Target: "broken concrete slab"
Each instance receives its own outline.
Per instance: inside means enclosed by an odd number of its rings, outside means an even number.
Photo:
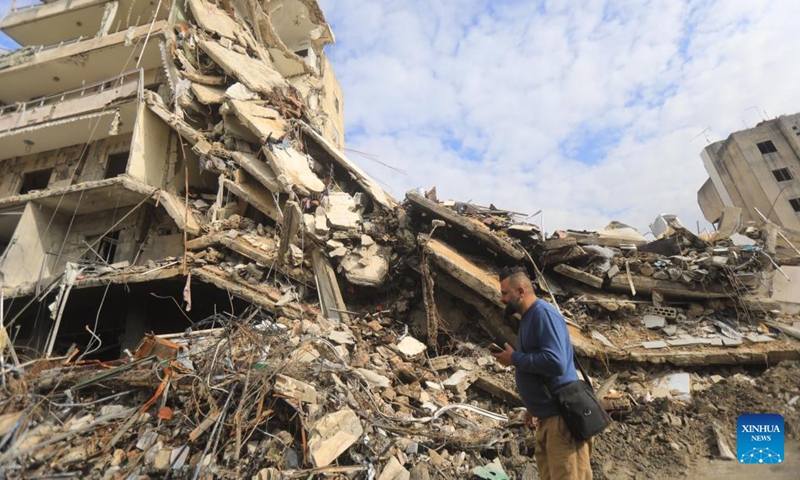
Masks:
[[[465,370],[459,370],[442,382],[442,385],[448,390],[454,393],[459,394],[465,392],[473,382],[475,374],[474,372]]]
[[[682,299],[701,299],[726,298],[729,296],[720,285],[709,285],[699,286],[695,289],[682,283],[674,282],[667,280],[660,280],[648,277],[637,276],[633,276],[631,280],[634,286],[637,295],[644,294],[651,295],[654,289],[660,292],[665,298]],[[629,293],[631,289],[628,279],[622,274],[610,279],[608,289],[614,291],[624,293]]]
[[[202,0],[189,0],[189,6],[193,15],[199,26],[209,31],[230,39],[235,41],[238,32],[241,32],[241,28],[236,21],[230,18],[226,12],[218,8],[216,4]]]
[[[413,337],[409,336],[405,336],[396,346],[399,352],[404,355],[408,360],[422,353],[427,349],[426,345]]]
[[[225,92],[223,89],[211,87],[197,83],[192,83],[191,90],[197,101],[204,105],[213,105],[222,104],[225,100]]]
[[[686,372],[679,372],[666,375],[655,380],[653,383],[653,388],[663,389],[671,396],[676,399],[686,401],[690,401],[692,388],[691,375]]]
[[[660,329],[666,327],[666,320],[664,317],[656,315],[645,315],[643,318],[643,323],[647,329]]]
[[[594,275],[588,273],[566,264],[562,263],[554,267],[554,271],[572,279],[599,289],[603,287],[603,279]]]
[[[681,335],[680,338],[667,340],[667,344],[671,346],[679,346],[702,345],[710,345],[713,341],[709,338],[705,338],[697,337],[689,335]]]
[[[382,188],[367,174],[357,165],[348,159],[339,149],[334,146],[325,138],[307,124],[301,121],[299,123],[303,132],[319,146],[323,151],[327,153],[332,160],[351,174],[355,180],[364,191],[369,194],[373,201],[386,210],[393,210],[397,205],[397,201],[388,193]]]
[[[451,227],[455,228],[473,238],[480,244],[504,258],[505,261],[518,262],[523,260],[525,256],[524,252],[512,244],[491,233],[488,229],[482,228],[466,218],[461,217],[458,213],[423,197],[413,190],[406,193],[406,198],[413,207],[435,218],[443,220]]]
[[[573,246],[577,246],[577,239],[570,237],[564,238],[553,238],[547,239],[542,242],[542,247],[544,251],[548,251],[562,249]]]
[[[348,252],[341,261],[340,266],[345,272],[345,276],[349,282],[355,285],[372,286],[378,286],[382,285],[388,273],[389,267],[388,261],[384,254],[380,253],[382,249],[376,249],[376,253],[370,253],[370,251]]]
[[[476,378],[472,384],[472,386],[481,390],[515,407],[519,407],[524,405],[518,393],[515,391],[505,387],[491,378],[481,375]]]
[[[712,422],[712,428],[716,441],[717,446],[720,456],[722,459],[731,461],[736,460],[736,456],[733,453],[728,445],[721,428],[716,422]]]
[[[326,318],[332,321],[339,322],[343,321],[347,323],[350,319],[347,313],[347,308],[343,299],[335,273],[330,263],[321,251],[314,249],[311,253],[312,257],[312,261],[321,307]]]
[[[282,186],[284,191],[288,191],[295,190],[299,195],[308,196],[314,193],[322,193],[325,189],[324,183],[314,174],[309,165],[308,157],[304,154],[291,147],[283,148],[276,146],[270,145],[262,149],[266,156],[270,166],[277,175],[278,181]]]
[[[359,368],[355,370],[362,375],[369,383],[377,387],[382,388],[388,388],[392,385],[390,379],[371,370],[363,368]]]
[[[771,342],[775,341],[775,338],[769,335],[754,333],[749,334],[744,337],[749,341],[754,343],[758,343]]]
[[[340,345],[354,345],[355,341],[352,333],[348,330],[333,330],[328,335],[328,339]]]
[[[766,320],[765,324],[780,331],[782,333],[790,337],[795,339],[800,340],[800,322],[796,322],[792,326],[782,323],[770,320]]]
[[[223,180],[223,185],[235,195],[272,219],[279,223],[283,223],[283,214],[280,208],[275,202],[275,198],[260,184],[254,181],[244,178],[239,182],[234,182],[228,179]]]
[[[315,388],[309,384],[287,376],[286,375],[278,374],[276,376],[273,388],[279,394],[307,403],[313,404],[317,402],[317,393]]]
[[[279,193],[281,192],[288,193],[288,190],[284,190],[278,181],[277,176],[268,164],[260,160],[254,155],[250,153],[232,152],[230,157],[257,181],[273,193]]]
[[[431,239],[425,243],[425,248],[436,265],[457,280],[497,306],[503,306],[501,299],[499,278],[486,268],[477,265],[463,256],[450,246],[439,240]]]
[[[284,78],[269,64],[261,60],[254,59],[246,55],[232,51],[213,41],[208,40],[200,42],[200,46],[226,73],[236,78],[253,91],[270,95],[275,88],[285,88],[289,85]]]
[[[392,456],[383,468],[380,475],[377,480],[410,480],[410,472],[404,468],[397,458]]]
[[[257,101],[260,99],[259,95],[249,89],[241,83],[237,82],[229,87],[225,91],[225,97],[233,101],[240,101],[244,102]],[[262,105],[254,103],[257,107]],[[270,118],[280,118],[279,116]]]
[[[443,274],[438,277],[436,281],[436,286],[440,287],[450,294],[461,299],[467,304],[475,308],[484,319],[478,326],[487,332],[490,337],[499,341],[515,345],[517,341],[517,336],[515,331],[509,327],[503,315],[503,311],[495,304],[485,299],[481,296],[475,295],[473,291],[460,282],[448,274]],[[415,270],[419,271],[419,266],[415,266]],[[579,346],[575,345],[576,350],[580,350]]]
[[[309,433],[308,452],[313,465],[317,468],[329,465],[362,436],[363,428],[356,414],[348,407],[341,410],[324,416],[313,425]]]
[[[283,119],[278,111],[270,107],[260,105],[251,101],[243,101],[231,99],[227,101],[227,103],[240,122],[246,127],[259,139],[262,144],[268,141],[275,142],[279,142],[285,135],[288,128],[287,122]]]
[[[158,193],[161,202],[165,209],[174,220],[178,227],[185,230],[192,235],[198,235],[200,232],[200,225],[194,217],[188,210],[183,201],[178,199],[175,195],[164,190],[159,190]]]
[[[579,245],[596,245],[606,247],[619,247],[622,245],[633,245],[637,247],[642,246],[648,243],[647,239],[634,229],[630,228],[623,228],[619,229],[605,229],[592,232],[580,232],[568,230],[565,234],[570,238],[574,238]]]
[[[287,201],[283,210],[282,234],[278,251],[278,259],[279,263],[285,262],[285,257],[290,245],[296,238],[303,222],[302,216],[302,212],[298,203],[294,201]]]
[[[354,199],[347,192],[331,192],[323,198],[321,206],[324,210],[328,224],[334,229],[344,230],[357,229],[362,220],[361,215],[356,211],[357,207]]]

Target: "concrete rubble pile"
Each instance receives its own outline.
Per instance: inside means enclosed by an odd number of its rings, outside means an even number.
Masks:
[[[374,245],[364,239],[364,215],[358,219],[359,228],[313,242],[294,241],[298,252],[282,266],[287,295],[255,301],[240,314],[218,313],[195,323],[183,333],[144,336],[128,357],[110,361],[89,360],[77,345],[61,357],[45,359],[9,371],[0,433],[5,439],[0,464],[6,473],[79,473],[84,478],[116,478],[143,475],[214,478],[307,478],[310,474],[346,478],[528,478],[533,468],[525,457],[532,450],[521,424],[521,401],[514,390],[512,373],[496,364],[483,345],[491,341],[514,341],[513,323],[503,318],[496,272],[499,265],[522,263],[540,272],[541,295],[550,295],[567,317],[577,350],[584,359],[638,365],[610,375],[592,368],[604,405],[621,421],[615,435],[626,435],[625,418],[631,416],[635,428],[641,405],[687,404],[719,383],[751,380],[739,370],[742,363],[771,362],[774,354],[796,359],[796,330],[776,311],[751,311],[732,324],[730,308],[747,308],[750,289],[736,278],[758,272],[755,253],[760,247],[734,247],[729,240],[705,241],[676,225],[664,241],[624,244],[593,233],[564,231],[544,240],[536,226],[513,222],[512,212],[435,200],[435,193],[407,192],[405,204],[381,216],[382,234],[383,285],[363,286],[363,275],[350,280],[345,259]],[[217,230],[190,241],[187,261],[196,273],[209,268],[239,290],[230,291],[249,300],[246,290],[281,292],[268,270],[278,271],[281,241],[276,231],[232,216],[216,224]],[[796,384],[779,395],[792,416],[799,392]],[[674,369],[720,363],[723,375]],[[676,412],[656,421],[677,428],[689,423]],[[267,260],[259,264],[248,249],[259,249]],[[654,252],[659,242],[681,251]],[[622,288],[608,282],[619,276],[625,279]],[[667,449],[682,449],[669,438]],[[108,271],[90,276],[121,275]]]
[[[0,351],[3,396],[0,402],[0,471],[5,476],[232,478],[375,478],[379,480],[442,478],[533,478],[531,434],[522,427],[522,403],[514,388],[513,372],[496,364],[486,347],[490,342],[516,344],[517,319],[505,318],[497,274],[502,266],[524,265],[535,277],[539,295],[559,307],[567,320],[576,351],[589,368],[604,404],[619,421],[606,435],[612,439],[629,437],[646,409],[710,403],[702,396],[751,379],[742,365],[758,367],[800,359],[797,297],[785,292],[796,257],[775,255],[775,227],[751,225],[701,236],[660,215],[655,241],[616,221],[599,232],[559,230],[549,237],[514,211],[438,199],[435,191],[409,191],[401,204],[344,154],[335,119],[340,96],[313,53],[334,39],[315,1],[266,2],[187,0],[153,14],[153,23],[118,31],[121,45],[154,38],[153,70],[134,72],[140,83],[108,106],[119,107],[109,118],[107,144],[132,127],[128,168],[99,180],[73,181],[95,168],[92,151],[61,156],[43,186],[18,173],[19,165],[0,166],[23,187],[0,201],[0,211],[22,217],[17,231],[44,232],[33,249],[18,233],[6,239],[0,305]],[[770,396],[792,417],[800,390],[794,384]],[[287,24],[304,26],[307,48],[288,47]],[[40,57],[17,54],[0,65],[13,73]],[[614,456],[599,439],[598,479]],[[677,413],[665,412],[662,423],[677,428],[688,424]],[[755,238],[751,245],[736,246],[730,238],[738,230]],[[37,141],[30,140],[19,154],[39,155]],[[654,442],[678,452],[669,439],[657,431]]]

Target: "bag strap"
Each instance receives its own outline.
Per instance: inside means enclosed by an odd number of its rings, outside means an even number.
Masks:
[[[594,387],[588,375],[579,360],[573,349],[573,360],[575,364],[577,364],[578,368],[582,375],[585,381],[592,389],[592,391],[594,391]]]
[[[573,361],[577,366],[582,375],[585,382],[589,385],[594,393],[594,388],[590,379],[588,375],[579,360],[573,349]],[[551,393],[546,385],[546,376],[540,376],[542,388],[546,397],[549,399],[553,399]]]

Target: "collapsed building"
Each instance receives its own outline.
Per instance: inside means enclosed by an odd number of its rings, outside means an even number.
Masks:
[[[516,343],[516,321],[504,318],[497,273],[501,266],[526,265],[541,295],[564,312],[577,353],[591,362],[604,404],[619,419],[638,414],[637,405],[653,402],[684,402],[702,388],[730,386],[694,370],[769,365],[798,358],[798,327],[792,316],[798,300],[787,274],[792,254],[777,255],[775,245],[784,229],[772,223],[717,217],[721,228],[713,235],[694,234],[672,218],[660,217],[656,241],[619,222],[597,231],[560,230],[549,236],[508,210],[438,199],[435,191],[410,191],[400,203],[344,154],[343,96],[324,49],[335,37],[314,0],[148,2],[60,0],[8,12],[0,27],[23,47],[0,58],[0,230],[2,284],[0,337],[4,401],[0,415],[0,468],[7,476],[32,472],[98,478],[146,474],[203,477],[305,478],[315,475],[355,478],[532,478],[536,469],[525,460],[526,442],[503,432],[521,425],[513,378],[481,347],[492,341]],[[723,455],[731,430],[714,430],[719,446],[700,448],[712,456]],[[736,246],[729,237],[741,231],[756,239],[753,245]],[[790,416],[797,385],[779,392]],[[631,435],[632,426],[622,421],[608,435]],[[666,441],[665,452],[681,451]]]

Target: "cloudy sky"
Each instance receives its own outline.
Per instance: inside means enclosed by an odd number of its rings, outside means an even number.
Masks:
[[[707,145],[766,118],[800,111],[800,92],[794,59],[796,18],[800,18],[800,2],[793,0],[725,0],[545,1],[513,0],[407,1],[319,0],[338,39],[329,53],[344,91],[347,148],[377,155],[381,161],[408,172],[402,175],[350,153],[400,198],[409,188],[436,186],[440,199],[468,200],[532,214],[543,208],[545,228],[602,228],[610,219],[628,223],[644,231],[658,213],[676,213],[688,227],[707,226],[696,203],[696,192],[707,177],[698,154]]]
[[[347,148],[377,156],[380,161],[407,173],[400,174],[352,152],[348,153],[401,199],[409,188],[436,186],[440,199],[456,199],[533,214],[542,209],[545,230],[560,228],[601,228],[611,219],[630,224],[645,232],[657,213],[677,213],[687,226],[707,226],[696,204],[696,192],[707,177],[698,155],[704,146],[766,118],[800,111],[800,89],[796,88],[794,25],[800,16],[800,2],[793,0],[617,0],[530,1],[526,0],[391,1],[387,0],[319,0],[337,36],[337,44],[328,51],[344,91]],[[0,13],[6,11],[11,0],[0,0]]]

